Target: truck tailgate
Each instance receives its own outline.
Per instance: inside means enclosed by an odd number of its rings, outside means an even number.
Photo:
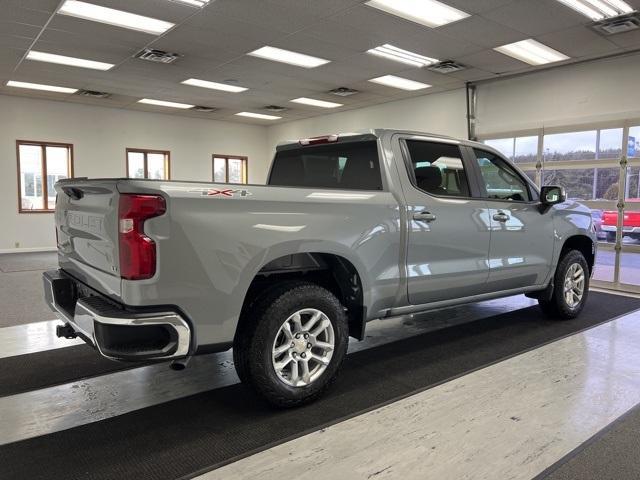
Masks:
[[[81,281],[109,296],[120,298],[121,280],[119,272],[118,235],[118,200],[117,179],[96,180],[76,179],[68,179],[57,183],[55,187],[57,195],[55,218],[58,242],[58,259],[61,268]]]

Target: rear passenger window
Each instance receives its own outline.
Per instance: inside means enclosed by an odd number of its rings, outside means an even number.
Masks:
[[[407,140],[406,142],[409,152],[415,183],[418,188],[432,195],[466,197],[470,196],[468,183],[459,146],[418,140]]]
[[[278,185],[290,187],[332,188],[338,188],[350,190],[382,190],[382,181],[380,177],[380,163],[378,159],[378,147],[375,140],[361,142],[339,142],[321,145],[314,145],[277,151],[269,179],[269,185]]]

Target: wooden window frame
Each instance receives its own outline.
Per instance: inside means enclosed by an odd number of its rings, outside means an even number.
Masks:
[[[54,213],[56,209],[51,209],[47,208],[48,204],[48,185],[46,147],[60,147],[67,148],[69,152],[68,160],[67,164],[68,178],[74,178],[74,157],[73,144],[67,143],[44,141],[22,140],[16,140],[17,181],[18,191],[17,190],[18,202],[18,213],[22,214],[35,213]],[[39,146],[42,150],[42,188],[44,208],[40,209],[26,209],[22,208],[22,191],[21,170],[20,147],[22,145]],[[34,184],[34,188],[38,188]]]
[[[237,184],[241,185],[244,184],[248,184],[248,157],[246,156],[235,155],[217,154],[212,154],[212,181],[215,182],[215,158],[223,158],[225,161],[225,179],[224,183],[229,183],[229,160],[241,160],[243,163],[243,176],[245,181]]]
[[[147,154],[161,154],[165,156],[165,170],[166,176],[163,180],[171,180],[171,152],[169,151],[152,149],[134,148],[126,148],[125,161],[125,174],[126,178],[137,178],[135,177],[129,177],[129,153],[142,153],[144,156],[144,179],[148,179],[148,165]]]

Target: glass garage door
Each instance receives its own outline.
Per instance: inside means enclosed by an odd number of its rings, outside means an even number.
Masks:
[[[640,121],[597,128],[566,132],[558,129],[549,132],[504,138],[486,139],[486,143],[499,150],[518,164],[521,169],[539,185],[559,184],[565,187],[568,199],[577,200],[589,207],[596,227],[599,245],[592,285],[640,292]]]

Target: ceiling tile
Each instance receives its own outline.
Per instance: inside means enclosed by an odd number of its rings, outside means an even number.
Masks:
[[[3,4],[2,17],[2,22],[15,22],[38,27],[43,27],[50,18],[52,13],[46,11],[23,8],[19,6],[9,6],[9,8],[5,8]]]
[[[498,8],[514,1],[515,0],[446,0],[445,3],[468,13],[483,13]]]
[[[510,57],[492,50],[487,50],[457,59],[466,65],[473,67],[496,74],[512,72],[524,70],[528,67],[528,65]]]
[[[6,12],[11,12],[18,8],[37,10],[51,13],[55,11],[60,3],[60,0],[3,0],[3,15]]]
[[[540,36],[536,38],[540,42],[565,54],[573,58],[588,56],[592,55],[613,53],[619,48],[606,38],[583,26],[580,26]]]
[[[524,39],[526,36],[521,32],[479,16],[473,16],[462,21],[442,26],[437,29],[438,32],[453,38],[461,39],[485,47],[492,48]]]
[[[556,0],[519,0],[482,14],[482,16],[515,30],[520,31],[530,36],[536,36],[588,23],[588,19],[580,14],[562,4]]]
[[[627,49],[632,48],[640,48],[640,30],[636,30],[630,32],[614,35],[606,38],[617,45],[623,47]]]

